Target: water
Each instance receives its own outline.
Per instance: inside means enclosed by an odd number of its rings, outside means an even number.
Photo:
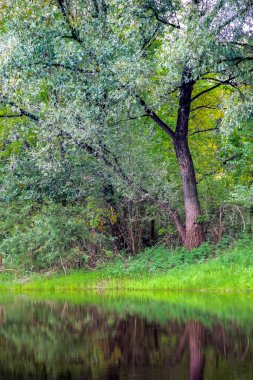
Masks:
[[[115,294],[57,295],[1,295],[0,300],[0,380],[42,379],[133,380],[179,380],[183,379],[198,380],[216,380],[253,379],[253,296],[248,295],[226,296],[192,294]]]

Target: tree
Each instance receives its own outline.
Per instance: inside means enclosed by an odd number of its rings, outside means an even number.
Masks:
[[[40,139],[44,139],[43,147],[51,145],[52,138],[63,141],[57,151],[68,154],[61,149],[70,145],[77,146],[103,163],[128,188],[136,187],[143,196],[152,199],[169,212],[175,223],[185,246],[190,249],[199,246],[205,239],[201,218],[201,211],[194,166],[188,138],[191,115],[199,108],[223,108],[223,100],[218,98],[211,107],[206,101],[208,94],[219,89],[229,95],[236,91],[244,92],[244,86],[250,86],[252,72],[249,68],[252,58],[250,15],[253,11],[249,1],[213,1],[208,4],[203,0],[183,1],[120,1],[116,0],[104,1],[59,0],[42,3],[37,1],[32,4],[24,0],[19,0],[14,7],[5,1],[2,18],[5,47],[2,63],[2,103],[7,109],[16,111],[15,117],[30,119]],[[144,116],[151,120],[167,134],[173,145],[181,177],[184,204],[185,224],[181,219],[168,198],[141,179],[141,173],[133,173],[124,153],[129,145],[124,143],[128,138],[131,128],[145,127]],[[203,128],[192,133],[206,132]]]
[[[201,96],[225,84],[234,87],[239,87],[235,79],[241,76],[242,72],[238,67],[239,64],[248,60],[253,60],[252,56],[244,55],[244,51],[239,50],[238,56],[235,56],[235,50],[229,48],[229,45],[243,47],[245,46],[239,42],[245,35],[242,30],[246,18],[250,9],[249,3],[243,8],[241,20],[235,20],[235,14],[239,19],[239,14],[233,12],[229,15],[225,14],[226,16],[225,22],[218,19],[218,24],[212,32],[212,23],[206,22],[213,12],[215,17],[219,18],[218,13],[214,12],[214,8],[221,12],[222,8],[222,2],[216,2],[209,7],[202,1],[192,0],[192,9],[188,18],[189,23],[186,27],[187,31],[192,38],[192,24],[206,36],[206,30],[210,32],[212,38],[209,40],[209,44],[203,54],[196,53],[196,46],[188,46],[192,51],[192,55],[196,54],[193,62],[188,62],[189,57],[184,57],[182,64],[183,68],[181,82],[178,86],[179,98],[177,109],[177,119],[175,132],[166,124],[141,100],[141,104],[147,113],[168,135],[172,139],[181,175],[185,209],[185,228],[180,228],[181,237],[186,247],[191,248],[198,246],[204,241],[204,234],[202,226],[198,221],[201,213],[196,181],[195,171],[189,147],[188,138],[189,122],[192,103]],[[194,88],[204,79],[214,81],[214,85],[194,95]],[[225,58],[220,58],[221,48],[219,45],[225,45],[227,49]],[[210,62],[208,56],[212,51],[216,56],[215,62]],[[200,25],[206,24],[204,29],[197,27],[196,20]],[[210,73],[214,73],[214,78],[209,78]],[[174,28],[180,28],[180,25],[175,25]],[[234,12],[239,12],[235,7]],[[227,27],[231,27],[227,30],[223,30]],[[245,47],[250,47],[246,43]]]

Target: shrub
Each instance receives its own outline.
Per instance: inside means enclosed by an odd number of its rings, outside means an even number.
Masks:
[[[51,203],[44,205],[28,206],[21,208],[16,208],[12,205],[0,220],[1,239],[0,246],[0,250],[3,254],[4,258],[4,262],[6,266],[18,266],[26,269],[37,270],[56,267],[60,267],[64,269],[70,267],[81,267],[89,264],[91,260],[95,261],[101,259],[110,249],[111,239],[93,226],[98,220],[97,212],[92,220],[89,207],[89,214],[84,207],[68,205],[64,207],[60,204]],[[16,213],[17,209],[21,213]]]

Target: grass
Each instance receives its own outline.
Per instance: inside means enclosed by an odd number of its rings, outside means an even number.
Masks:
[[[161,290],[180,291],[218,291],[222,292],[239,291],[253,291],[253,240],[245,239],[236,243],[234,247],[225,249],[221,246],[214,248],[207,243],[190,253],[183,249],[178,249],[174,251],[169,251],[163,247],[159,247],[148,250],[134,258],[119,259],[107,264],[102,268],[92,271],[75,270],[66,274],[60,273],[48,277],[41,275],[34,275],[28,278],[27,282],[8,278],[2,278],[1,289],[24,290],[28,291],[37,290],[49,291],[74,290],[123,290],[130,291],[134,290],[145,291]]]

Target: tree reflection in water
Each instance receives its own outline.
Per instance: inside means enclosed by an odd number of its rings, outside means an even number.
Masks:
[[[243,379],[253,379],[253,373],[251,367],[253,352],[252,334],[240,327],[232,321],[224,324],[216,319],[210,319],[205,323],[196,318],[186,321],[178,319],[170,319],[161,323],[149,319],[148,314],[141,317],[136,313],[130,315],[126,310],[116,313],[112,309],[94,305],[75,306],[67,302],[39,301],[19,298],[0,305],[0,378],[7,379],[89,379],[93,380],[154,379],[187,379],[191,380],[212,379],[233,379],[237,373],[245,374]]]
[[[208,331],[203,325],[203,324],[197,321],[190,321],[185,324],[185,329],[183,334],[179,340],[179,344],[173,357],[169,362],[170,366],[181,360],[184,353],[188,348],[189,354],[189,380],[201,380],[203,379],[205,359],[204,349],[207,339]]]

